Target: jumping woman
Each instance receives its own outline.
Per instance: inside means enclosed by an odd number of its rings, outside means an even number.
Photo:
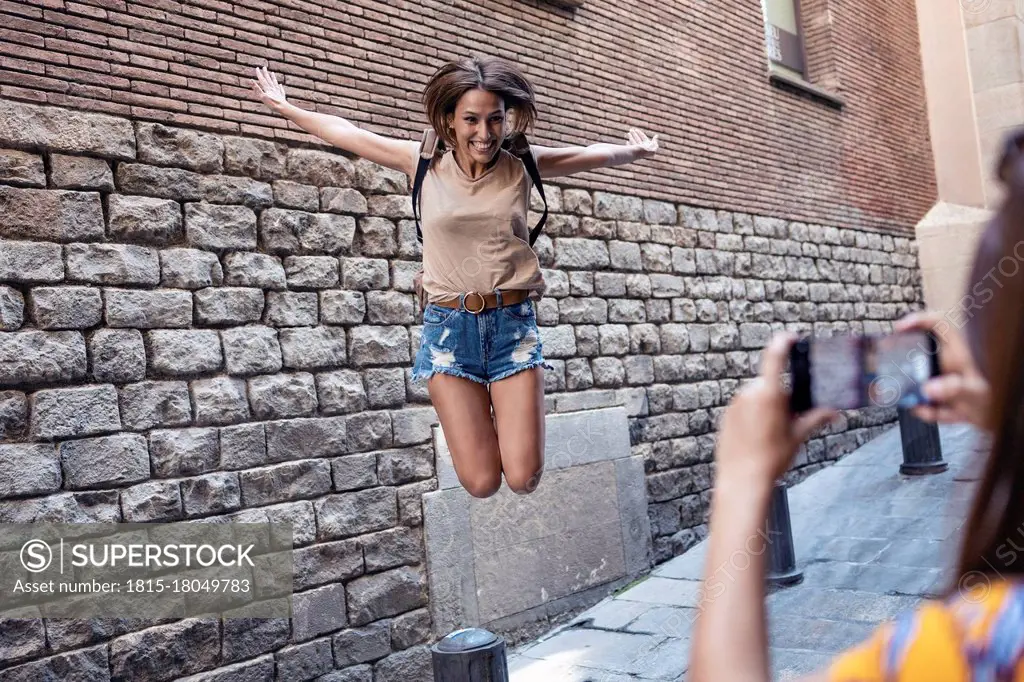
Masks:
[[[429,159],[416,206],[422,228],[423,327],[412,378],[427,381],[427,389],[438,416],[461,484],[473,497],[489,497],[499,489],[503,475],[510,489],[522,495],[536,490],[542,474],[545,434],[543,357],[534,304],[544,293],[545,285],[527,221],[532,183],[526,164],[530,154],[541,179],[630,163],[657,153],[657,140],[634,128],[627,133],[626,144],[599,144],[553,148],[534,145],[513,152],[506,143],[531,130],[537,114],[533,87],[517,66],[496,58],[473,58],[445,64],[428,81],[422,97],[430,127],[422,142],[392,139],[362,129],[340,117],[303,110],[287,101],[284,89],[266,69],[257,69],[254,90],[263,103],[307,132],[344,151],[415,178],[421,158]]]

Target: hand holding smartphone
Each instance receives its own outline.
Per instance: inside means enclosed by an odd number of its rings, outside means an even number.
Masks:
[[[818,407],[829,407],[839,409],[854,409],[872,406],[909,408],[927,402],[921,391],[923,384],[940,373],[937,339],[929,332],[911,331],[888,335],[842,336],[803,338],[794,344],[790,353],[790,369],[792,377],[791,410],[797,414]]]

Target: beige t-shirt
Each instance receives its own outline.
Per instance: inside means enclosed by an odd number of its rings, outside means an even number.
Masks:
[[[529,243],[528,207],[532,183],[521,161],[503,149],[498,159],[482,176],[473,180],[460,168],[450,150],[435,160],[424,179],[420,199],[423,246],[423,287],[430,302],[453,300],[468,292],[488,293],[497,288],[504,290],[528,289],[531,298],[538,299],[544,294],[545,287],[537,255]]]

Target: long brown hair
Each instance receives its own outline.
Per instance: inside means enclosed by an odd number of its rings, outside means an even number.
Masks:
[[[497,94],[503,101],[507,111],[512,111],[510,133],[525,133],[531,130],[537,115],[534,90],[528,79],[518,67],[504,60],[494,57],[474,57],[446,63],[435,72],[428,82],[423,93],[423,103],[431,125],[439,137],[449,147],[454,147],[456,142],[449,128],[449,119],[454,113],[457,101],[467,92],[474,89],[481,89]]]
[[[984,284],[993,292],[988,310],[983,309],[975,323],[976,353],[990,386],[992,400],[987,422],[992,434],[991,450],[964,529],[956,579],[960,580],[972,573],[998,578],[1024,577],[1024,153],[1024,135],[1019,131],[1009,137],[997,169],[1006,192],[1001,208],[986,229],[972,278],[975,290]],[[981,272],[994,281],[983,283]]]

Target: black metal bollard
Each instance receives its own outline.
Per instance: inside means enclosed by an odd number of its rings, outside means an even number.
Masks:
[[[469,628],[452,632],[431,647],[434,682],[508,682],[509,678],[507,664],[505,643],[502,638],[484,629]]]
[[[797,569],[788,500],[787,487],[784,482],[776,482],[773,490],[767,525],[768,539],[768,558],[766,570],[766,579],[769,584],[777,586],[785,586],[795,584],[801,581],[803,577],[802,571]]]
[[[902,408],[897,408],[901,438],[903,461],[900,467],[900,473],[907,475],[922,475],[940,473],[948,470],[948,463],[943,460],[938,426],[918,419],[911,414],[909,410]]]

